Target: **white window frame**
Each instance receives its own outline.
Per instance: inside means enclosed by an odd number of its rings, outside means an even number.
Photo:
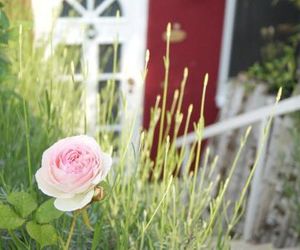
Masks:
[[[148,13],[148,0],[119,0],[122,10],[123,16],[118,18],[117,25],[115,18],[107,17],[102,17],[96,21],[97,26],[101,27],[101,33],[98,40],[93,43],[83,42],[85,26],[95,21],[95,15],[91,14],[87,14],[85,9],[79,4],[77,6],[77,11],[86,14],[82,17],[78,18],[69,18],[59,17],[59,13],[63,0],[32,0],[33,11],[35,30],[35,39],[37,43],[42,40],[51,36],[53,46],[57,44],[63,39],[63,35],[67,33],[67,27],[74,25],[80,28],[72,31],[67,38],[66,44],[82,44],[88,50],[89,45],[93,46],[86,53],[92,53],[92,48],[99,44],[112,43],[118,35],[119,42],[122,43],[122,55],[119,63],[122,70],[116,77],[121,80],[121,87],[123,92],[127,98],[127,115],[136,120],[133,139],[137,143],[139,128],[142,124],[144,85],[142,77],[142,71],[144,67],[144,61],[146,48]],[[95,77],[97,77],[97,84],[99,80],[95,73],[96,69],[94,68],[91,75],[87,78],[87,91],[88,95],[87,102],[89,122],[91,126],[90,134],[95,134],[98,125],[93,121],[95,120],[96,94],[97,94]],[[127,83],[128,79],[132,79],[135,82],[134,91],[129,91],[129,87]],[[93,0],[87,0],[87,10],[92,10],[92,6]],[[98,8],[98,13],[104,8],[102,3]],[[114,0],[107,0],[105,4],[109,5]],[[103,74],[101,78],[108,78],[109,74]],[[65,0],[69,2],[76,2],[76,0]],[[98,66],[97,62],[90,62],[92,64]],[[97,129],[102,129],[99,125]]]

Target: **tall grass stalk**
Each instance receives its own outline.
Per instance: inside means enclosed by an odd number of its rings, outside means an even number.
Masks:
[[[164,126],[165,117],[166,107],[167,95],[168,91],[169,79],[170,57],[170,45],[171,27],[171,23],[168,23],[166,32],[166,36],[167,40],[166,43],[166,53],[164,59],[164,64],[165,72],[163,92],[162,107],[161,109],[162,113],[160,119],[159,133],[158,146],[158,152],[159,152],[161,145],[163,136]]]
[[[28,174],[28,178],[29,188],[32,189],[32,171],[31,156],[30,139],[30,127],[28,119],[26,102],[25,99],[23,103],[24,111],[24,124],[26,143],[26,148],[27,162]]]

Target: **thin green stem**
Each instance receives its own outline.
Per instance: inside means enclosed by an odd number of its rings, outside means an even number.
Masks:
[[[11,237],[14,243],[17,247],[19,249],[28,249],[30,248],[16,236],[12,230],[8,230],[8,233]]]
[[[31,157],[30,140],[30,133],[29,122],[28,118],[27,111],[26,101],[24,99],[23,106],[24,116],[25,130],[26,146],[27,160],[28,174],[28,178],[30,190],[32,187],[32,170]]]
[[[199,122],[196,127],[196,131],[198,136],[198,140],[197,147],[195,163],[194,169],[194,173],[192,187],[190,202],[190,205],[188,214],[188,218],[190,218],[194,205],[194,199],[195,193],[196,183],[198,176],[198,171],[200,163],[200,159],[202,142],[203,132],[205,124],[204,111],[205,100],[207,84],[208,84],[208,74],[206,74],[204,78],[203,93],[202,91],[201,106],[200,117]]]
[[[76,211],[73,213],[73,217],[69,233],[66,244],[65,243],[64,250],[68,250],[69,248],[70,243],[72,238],[76,223],[77,216],[77,212]]]
[[[164,84],[163,96],[162,103],[162,107],[161,112],[162,110],[160,122],[159,131],[158,148],[157,155],[159,155],[161,145],[162,141],[164,128],[164,124],[166,108],[167,94],[169,78],[170,57],[170,41],[171,29],[171,25],[169,22],[167,26],[166,39],[167,37],[166,46],[166,54],[164,60],[165,71]]]
[[[155,210],[150,219],[146,225],[143,229],[142,235],[143,234],[144,234],[146,230],[147,230],[155,216],[162,204],[166,197],[167,193],[168,193],[171,186],[173,180],[172,176],[171,176],[167,187],[165,192],[163,196]]]
[[[22,49],[23,45],[21,44],[23,44],[22,39],[23,28],[22,23],[19,27],[19,79],[21,79],[23,75],[22,59]]]
[[[249,135],[251,131],[251,127],[248,127],[245,134],[241,140],[241,142],[238,150],[233,162],[231,169],[222,189],[221,189],[220,193],[215,201],[216,202],[211,215],[209,221],[208,225],[201,238],[202,242],[206,242],[205,241],[211,232],[212,229],[218,215],[218,213],[224,198],[224,196],[228,188],[229,184],[231,180],[241,154]]]
[[[235,225],[238,221],[241,215],[240,209],[241,211],[244,200],[245,202],[245,197],[249,187],[252,179],[257,167],[265,146],[268,138],[274,115],[274,112],[277,105],[281,98],[282,90],[282,88],[280,88],[277,94],[276,101],[271,112],[270,116],[267,121],[266,125],[264,129],[263,135],[261,139],[261,143],[257,151],[255,159],[254,164],[244,186],[239,199],[236,204],[234,209],[234,213],[229,224],[228,229],[225,234],[225,237],[228,237],[230,232]]]
[[[87,210],[87,208],[84,208],[80,210],[83,220],[84,223],[89,230],[94,231],[94,230],[90,222],[89,216]]]

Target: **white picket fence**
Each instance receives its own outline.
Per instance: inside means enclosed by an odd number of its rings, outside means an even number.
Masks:
[[[260,123],[261,133],[263,133],[263,129],[266,125],[266,121],[271,114],[271,112],[274,117],[278,116],[283,115],[294,112],[300,110],[300,95],[292,97],[283,100],[278,103],[274,110],[274,104],[269,105],[240,115],[234,117],[205,127],[203,134],[203,139],[207,139],[238,129],[251,125],[258,123]],[[244,234],[243,236],[245,240],[251,239],[253,229],[254,225],[254,218],[259,204],[257,204],[260,190],[259,188],[260,182],[260,178],[264,163],[261,158],[256,168],[252,181],[251,186],[251,191],[248,199],[246,213],[244,230]],[[195,132],[191,132],[185,136],[179,137],[176,142],[176,146],[179,147],[186,145],[187,150],[190,150],[191,146],[198,138]]]

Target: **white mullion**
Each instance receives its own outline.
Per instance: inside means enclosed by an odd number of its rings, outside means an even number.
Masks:
[[[68,74],[68,75],[65,74],[60,76],[59,75],[58,79],[64,82],[70,81],[72,78],[72,76]],[[83,75],[79,73],[76,73],[74,76],[75,83],[76,82],[82,82],[84,79]]]
[[[122,125],[120,124],[112,124],[110,125],[98,125],[97,127],[97,131],[113,131],[120,132],[122,129]]]
[[[64,0],[67,2],[80,14],[83,16],[85,15],[86,11],[84,7],[75,0]]]
[[[117,80],[122,80],[120,79],[124,76],[123,75],[122,73],[101,73],[99,77],[99,80],[106,80],[115,78]]]
[[[107,0],[103,2],[96,8],[95,13],[97,16],[98,16],[110,6],[115,0]]]
[[[87,0],[87,10],[90,11],[94,10],[95,6],[95,0]]]

